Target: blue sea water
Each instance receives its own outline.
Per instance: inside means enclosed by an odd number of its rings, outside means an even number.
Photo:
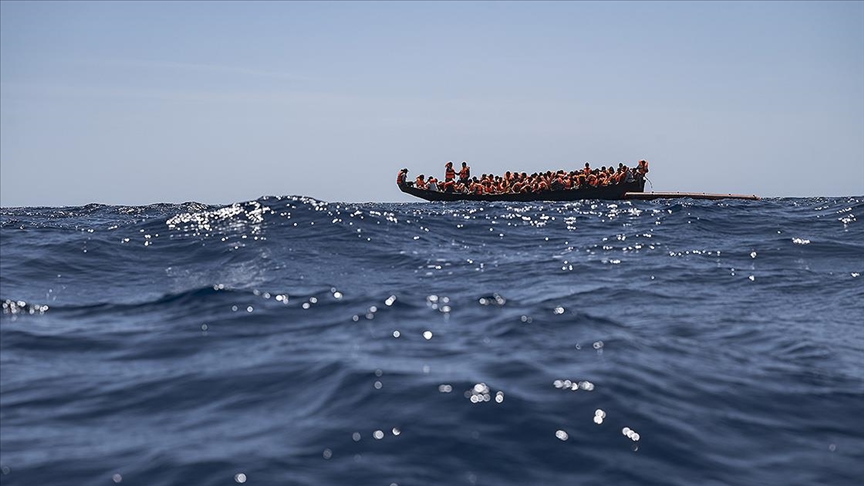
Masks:
[[[304,197],[266,197],[226,206],[160,204],[141,207],[94,205],[58,208],[2,208],[0,218],[0,481],[4,485],[228,485],[232,484],[283,485],[858,485],[864,472],[864,197],[711,201],[665,200],[645,202],[352,204],[323,202]]]

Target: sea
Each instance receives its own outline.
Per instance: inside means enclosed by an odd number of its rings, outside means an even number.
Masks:
[[[298,196],[272,196],[226,205],[192,203],[131,206],[0,208],[0,484],[9,485],[694,485],[864,485],[864,196],[705,201],[689,199],[508,203],[343,203]]]

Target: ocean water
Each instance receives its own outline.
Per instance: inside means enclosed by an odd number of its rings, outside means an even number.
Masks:
[[[860,485],[864,476],[864,204],[864,197],[724,201],[664,200],[646,202],[349,204],[294,197],[266,197],[226,206],[160,204],[140,207],[94,205],[58,208],[2,208],[0,218],[0,481],[4,485],[519,485]]]

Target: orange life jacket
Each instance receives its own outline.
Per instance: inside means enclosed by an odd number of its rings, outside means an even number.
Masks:
[[[445,169],[445,180],[450,180],[455,179],[455,172],[452,166],[447,166]]]
[[[463,179],[468,179],[470,172],[470,168],[466,166],[460,169],[459,174],[459,178],[465,180]]]

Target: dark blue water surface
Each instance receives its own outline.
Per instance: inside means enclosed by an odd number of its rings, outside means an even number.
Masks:
[[[864,197],[727,201],[662,200],[650,202],[347,204],[296,197],[269,197],[223,207],[189,203],[133,207],[92,205],[70,208],[7,208],[0,211],[0,481],[4,485],[226,485],[243,483],[262,485],[718,485],[861,484],[864,472],[864,260]]]

